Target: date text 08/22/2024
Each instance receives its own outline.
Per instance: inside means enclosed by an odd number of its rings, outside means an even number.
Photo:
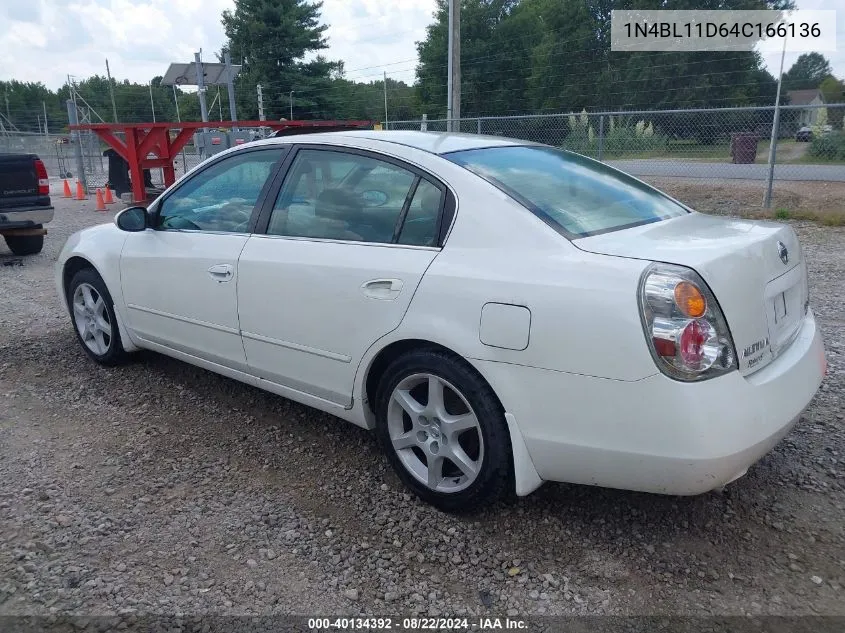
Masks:
[[[364,617],[355,618],[309,618],[307,627],[312,631],[365,630],[441,630],[474,631],[480,632],[502,630],[525,630],[529,627],[527,621],[517,618],[506,617],[458,618],[418,618]]]

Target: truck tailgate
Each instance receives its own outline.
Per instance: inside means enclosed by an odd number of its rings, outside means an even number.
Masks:
[[[0,209],[12,207],[31,207],[50,206],[49,195],[39,195],[39,177],[36,171],[35,162],[38,158],[35,154],[0,154]]]

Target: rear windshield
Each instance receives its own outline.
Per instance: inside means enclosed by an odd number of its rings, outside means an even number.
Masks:
[[[572,239],[636,226],[686,214],[687,210],[657,190],[607,166],[579,155],[543,146],[510,146],[461,151],[444,154],[445,158],[467,168],[503,190],[568,237]]]

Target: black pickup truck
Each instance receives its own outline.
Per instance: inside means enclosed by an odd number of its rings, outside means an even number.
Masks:
[[[54,209],[51,203],[47,170],[43,162],[34,154],[0,154],[0,232],[3,236],[9,249],[16,255],[27,255],[39,253],[42,249],[46,230],[43,225],[53,220]]]

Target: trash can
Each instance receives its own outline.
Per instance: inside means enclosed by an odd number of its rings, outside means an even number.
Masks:
[[[755,134],[749,133],[736,133],[731,135],[731,143],[730,147],[733,164],[753,164],[756,159],[758,138]]]

